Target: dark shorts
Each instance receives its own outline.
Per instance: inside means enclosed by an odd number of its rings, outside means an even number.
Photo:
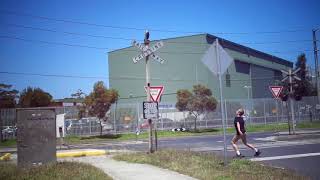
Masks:
[[[241,130],[241,131],[244,135],[246,132],[245,130]],[[241,134],[237,131],[236,130],[236,135],[240,135]]]

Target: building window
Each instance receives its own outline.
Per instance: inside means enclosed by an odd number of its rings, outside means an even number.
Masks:
[[[226,87],[231,87],[231,84],[230,75],[228,72],[226,75]]]
[[[235,61],[235,66],[236,72],[240,73],[249,74],[250,74],[250,64],[236,60]]]
[[[280,81],[282,78],[282,72],[277,70],[275,70],[274,73],[274,78],[275,82],[276,80]]]

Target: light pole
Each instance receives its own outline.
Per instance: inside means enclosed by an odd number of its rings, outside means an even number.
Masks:
[[[319,75],[318,53],[317,44],[316,32],[320,29],[314,29],[312,30],[313,40],[314,53],[315,67],[315,74],[316,84],[317,98],[318,99],[317,103],[320,103],[320,94],[319,94],[320,92]]]
[[[243,87],[247,89],[247,98],[249,102],[250,96],[250,90],[251,86],[244,85],[246,86]]]
[[[247,108],[248,109],[247,112],[249,111],[250,112],[249,110],[251,109],[250,96],[250,90],[252,87],[253,86],[246,85],[242,87],[247,89],[247,99],[248,103]],[[250,113],[248,113],[248,119],[250,123]]]

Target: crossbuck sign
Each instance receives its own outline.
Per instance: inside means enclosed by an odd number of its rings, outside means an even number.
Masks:
[[[132,45],[136,47],[142,51],[142,53],[137,56],[132,58],[133,62],[136,63],[142,59],[148,56],[150,56],[155,60],[161,64],[165,63],[164,62],[164,59],[153,53],[155,52],[159,49],[164,46],[164,43],[162,41],[158,41],[157,43],[150,47],[149,45],[144,45],[139,43],[135,41],[133,41]]]
[[[294,71],[293,72],[290,68],[288,71],[281,70],[282,73],[286,75],[285,76],[281,81],[283,82],[287,80],[288,78],[289,80],[290,85],[292,82],[292,78],[297,79],[295,80],[301,81],[301,79],[296,75],[299,70],[300,72],[300,68],[297,69]]]

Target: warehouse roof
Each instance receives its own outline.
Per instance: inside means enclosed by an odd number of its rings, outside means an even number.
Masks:
[[[219,43],[225,48],[227,48],[231,50],[237,51],[247,55],[252,56],[263,59],[280,64],[288,66],[293,67],[293,63],[284,59],[268,54],[251,48],[235,43],[225,39],[208,34],[207,35],[207,42],[210,44],[212,44],[217,37],[219,39]]]
[[[212,44],[215,40],[217,38],[219,39],[219,43],[225,48],[235,51],[255,57],[263,59],[280,64],[290,67],[293,67],[293,63],[287,60],[268,54],[251,48],[246,46],[241,45],[225,39],[209,34],[198,34],[194,35],[184,36],[171,38],[161,39],[162,40],[169,40],[176,39],[185,38],[193,36],[202,36],[200,35],[206,36],[206,40],[208,44]],[[132,46],[124,48],[123,48],[111,51],[108,53],[112,53],[114,52],[123,50],[131,47]],[[152,40],[155,41],[159,41],[157,40]]]

